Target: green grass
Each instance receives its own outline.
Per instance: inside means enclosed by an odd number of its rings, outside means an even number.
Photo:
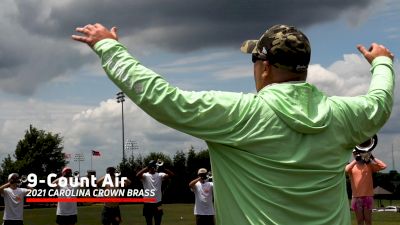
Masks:
[[[195,225],[195,219],[193,213],[193,204],[163,204],[164,212],[162,225]],[[56,207],[51,208],[24,209],[24,225],[55,225],[55,221]],[[78,209],[78,221],[77,225],[97,225],[101,224],[100,218],[101,212],[103,206],[100,203],[95,205],[87,206],[80,206]],[[121,205],[121,212],[123,221],[122,225],[132,225],[145,224],[144,218],[142,215],[142,204],[133,204],[129,205]],[[400,213],[382,212],[373,213],[373,224],[382,225],[400,225]],[[356,225],[354,217],[354,213],[352,213],[352,225]],[[391,203],[394,205],[398,205],[399,201]],[[389,205],[389,202],[385,202],[385,205]],[[0,215],[2,218],[2,211]]]
[[[400,223],[400,213],[388,212],[373,212],[372,217],[372,223],[378,225],[399,225]],[[357,225],[355,218],[354,213],[352,213],[352,225]]]
[[[399,225],[400,223],[400,213],[386,212],[373,212],[372,216],[372,220],[373,224],[382,225]],[[383,204],[385,206],[393,205],[400,206],[400,200],[384,200],[378,201],[380,200],[375,199],[374,207],[378,207],[380,205],[378,204]],[[353,211],[352,213],[352,225],[357,225]]]
[[[195,219],[193,213],[193,204],[163,204],[164,213],[162,225],[195,225]],[[24,225],[55,225],[56,213],[56,207],[51,208],[24,209]],[[101,213],[103,206],[102,204],[95,204],[97,205],[85,206],[78,206],[78,221],[77,225],[101,225]],[[143,204],[131,204],[129,205],[120,205],[123,224],[128,225],[146,224],[142,213]],[[3,211],[0,215],[2,219]]]

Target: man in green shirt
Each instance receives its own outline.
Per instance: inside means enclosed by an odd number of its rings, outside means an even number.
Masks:
[[[192,92],[184,91],[172,86],[158,74],[140,64],[140,62],[128,53],[125,47],[119,42],[115,27],[109,30],[100,24],[90,24],[75,30],[83,35],[73,35],[72,39],[89,44],[101,59],[102,65],[109,77],[127,96],[147,113],[161,123],[206,141],[209,149],[213,174],[216,217],[216,224],[223,225],[269,224],[338,225],[350,225],[350,213],[346,191],[344,168],[352,152],[353,147],[377,133],[390,116],[393,103],[394,75],[392,62],[393,54],[383,46],[373,43],[368,51],[363,45],[357,47],[371,65],[372,79],[367,95],[352,97],[328,97],[311,84],[306,82],[307,72],[311,51],[309,41],[303,33],[294,27],[283,25],[277,25],[270,28],[257,40],[244,42],[241,51],[252,54],[257,94],[249,94],[213,91]]]

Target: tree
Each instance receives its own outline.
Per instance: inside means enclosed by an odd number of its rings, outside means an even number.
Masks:
[[[209,171],[211,171],[211,165],[210,158],[208,150],[202,150],[197,153],[197,158],[198,166],[202,168],[206,168]]]
[[[186,156],[184,152],[182,151],[177,151],[174,156],[173,159],[173,165],[175,172],[176,170],[175,174],[180,174],[185,175],[186,173]]]
[[[17,144],[14,156],[15,160],[14,162],[10,156],[4,159],[2,165],[3,177],[8,175],[7,171],[13,170],[21,175],[26,175],[33,173],[37,175],[38,179],[45,179],[49,173],[60,173],[62,168],[67,164],[64,153],[63,154],[62,138],[59,134],[55,134],[38,129],[30,125],[29,129],[27,129],[24,136]]]
[[[9,174],[10,174],[17,171],[16,166],[13,160],[12,159],[10,154],[8,154],[6,158],[4,158],[2,163],[1,166],[1,184],[6,183]]]
[[[187,174],[186,161],[186,154],[182,151],[177,151],[173,157],[173,169],[175,172],[175,174],[173,182],[171,182],[171,187],[170,196],[174,196],[171,198],[173,202],[185,203],[192,202],[193,196],[192,198],[193,195],[188,186],[190,179]]]
[[[123,161],[118,165],[118,169],[120,170],[122,178],[123,177],[127,177],[131,182],[131,183],[128,187],[128,188],[137,189],[141,189],[142,185],[140,179],[136,177],[136,173],[140,170],[142,169],[143,162],[143,158],[140,154],[136,159],[133,155],[131,156],[130,156],[128,160]]]
[[[193,147],[194,146],[191,146],[188,152],[187,157],[187,172],[189,177],[196,177],[197,175],[197,171],[199,168],[199,166],[197,160],[197,156],[195,151]]]

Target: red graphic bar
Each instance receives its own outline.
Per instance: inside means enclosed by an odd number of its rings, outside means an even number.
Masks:
[[[122,203],[120,202],[143,203],[155,203],[157,199],[153,198],[26,198],[26,202],[31,203],[39,203],[60,202],[84,202],[89,203],[87,202],[96,203],[113,202],[117,202]]]

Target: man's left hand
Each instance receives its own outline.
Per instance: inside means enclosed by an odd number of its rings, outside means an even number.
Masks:
[[[112,27],[110,31],[105,27],[102,25],[98,23],[95,24],[89,24],[83,27],[78,27],[77,26],[76,31],[83,34],[84,35],[72,35],[72,39],[78,41],[88,44],[92,48],[97,42],[101,40],[110,38],[111,39],[118,40],[117,29],[116,27]]]

